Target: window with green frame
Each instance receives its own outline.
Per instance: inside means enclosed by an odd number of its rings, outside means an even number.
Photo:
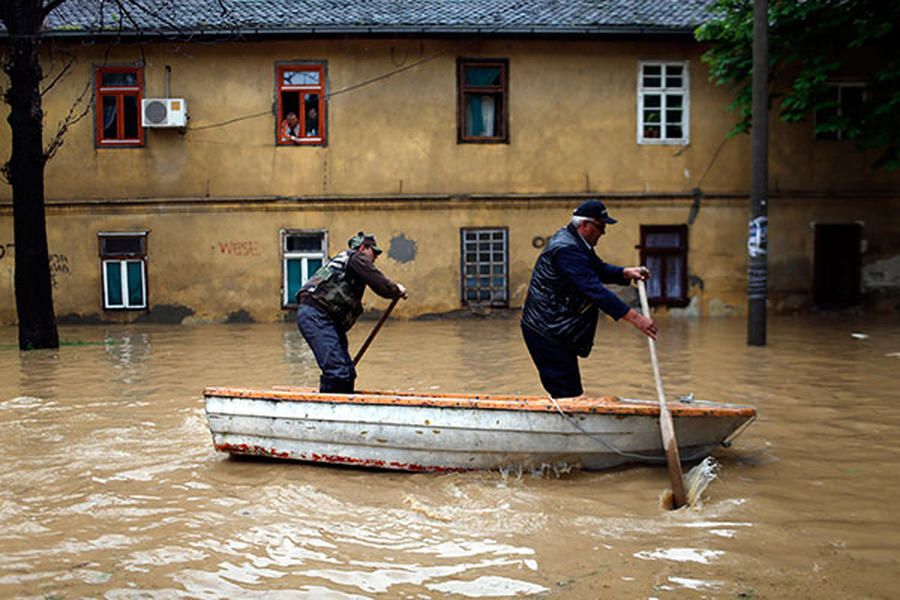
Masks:
[[[282,288],[282,307],[288,308],[297,306],[296,294],[302,286],[322,265],[326,258],[327,246],[327,232],[322,230],[281,230],[282,268],[283,275]]]
[[[102,301],[104,310],[143,310],[147,308],[147,231],[142,232],[102,232],[98,234],[100,255],[102,287]]]

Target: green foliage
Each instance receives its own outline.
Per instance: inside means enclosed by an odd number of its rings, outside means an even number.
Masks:
[[[842,139],[853,140],[860,149],[876,149],[880,153],[875,165],[892,170],[900,167],[900,0],[769,0],[770,108],[775,102],[782,121],[801,122],[819,111],[815,126],[816,134],[839,134]],[[750,130],[753,21],[753,0],[717,0],[711,7],[712,18],[695,31],[696,40],[712,44],[701,59],[709,66],[711,81],[732,91],[735,97],[729,108],[740,117],[730,136]],[[840,113],[831,83],[839,81],[865,82],[864,101],[858,110]]]

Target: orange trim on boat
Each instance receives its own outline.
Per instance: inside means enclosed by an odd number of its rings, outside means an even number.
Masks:
[[[353,394],[337,394],[319,393],[310,388],[277,386],[268,390],[220,387],[207,387],[204,391],[204,397],[219,397],[282,401],[405,406],[424,407],[557,412],[557,407],[546,397],[530,396],[470,394],[433,394],[427,393],[359,391]],[[558,407],[567,413],[611,414],[624,416],[637,415],[659,415],[659,404],[655,401],[633,400],[610,396],[595,398],[582,397],[556,400]],[[757,414],[753,407],[735,405],[670,402],[668,406],[674,417],[717,417],[736,416],[753,417]]]

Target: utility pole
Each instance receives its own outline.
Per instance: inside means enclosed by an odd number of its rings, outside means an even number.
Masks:
[[[767,198],[768,162],[768,0],[754,0],[754,7],[752,83],[751,154],[751,185],[748,242],[748,323],[747,344],[755,346],[766,346],[767,261],[768,202]]]

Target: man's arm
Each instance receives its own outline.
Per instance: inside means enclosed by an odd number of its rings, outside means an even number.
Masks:
[[[400,286],[389,279],[375,267],[373,262],[361,252],[354,252],[347,266],[358,276],[379,296],[390,299],[402,297],[405,295],[405,290]]]
[[[629,311],[629,307],[615,294],[604,286],[595,264],[588,255],[575,249],[567,248],[561,248],[553,258],[557,267],[564,275],[580,292],[586,296],[599,308],[616,320],[620,319]]]
[[[625,268],[607,263],[598,258],[595,260],[595,268],[600,280],[604,283],[613,283],[621,285],[628,285],[629,281]]]

